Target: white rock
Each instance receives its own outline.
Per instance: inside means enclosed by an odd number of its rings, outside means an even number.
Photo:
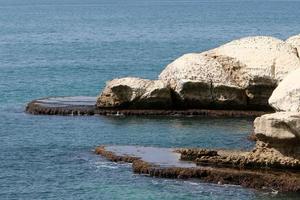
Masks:
[[[178,83],[187,81],[191,81],[206,82],[214,84],[223,84],[235,86],[232,82],[230,76],[226,73],[221,64],[214,59],[210,57],[203,54],[197,53],[190,53],[182,56],[178,58],[166,67],[158,77],[177,91],[182,84],[178,84]]]
[[[197,107],[205,106],[216,103],[219,104],[229,104],[244,105],[246,102],[243,96],[242,91],[232,80],[229,73],[227,73],[221,64],[213,58],[202,53],[189,53],[191,54],[186,54],[180,57],[166,67],[159,76],[159,79],[163,81],[178,94],[183,104],[187,104],[188,107]]]
[[[221,105],[229,105],[229,107],[238,107],[243,106],[256,108],[268,106],[268,100],[272,92],[280,81],[285,77],[287,73],[300,67],[300,61],[297,56],[297,51],[290,45],[281,40],[275,38],[262,36],[244,38],[230,42],[213,50],[201,53],[193,53],[184,55],[174,61],[165,68],[158,77],[177,93],[182,102],[187,104],[191,107],[204,106],[211,104],[214,106]]]
[[[279,113],[267,114],[262,116],[255,119],[254,124],[254,131],[255,135],[259,138],[266,137],[268,141],[273,139],[278,140],[298,140],[300,136],[300,113],[296,112],[277,112]]]
[[[247,88],[250,84],[265,84],[267,80],[278,82],[282,80],[286,76],[288,72],[292,71],[300,67],[300,62],[297,56],[297,51],[291,45],[287,44],[283,41],[272,37],[260,36],[254,37],[248,37],[233,41],[226,44],[210,51],[213,55],[226,57],[234,59],[238,64],[239,62],[239,67],[234,72],[236,82],[239,86]]]
[[[299,55],[300,51],[300,34],[298,35],[296,35],[291,37],[286,40],[286,44],[287,43],[293,46],[293,47],[297,48],[298,52]]]
[[[271,96],[269,100],[269,104],[277,111],[283,111],[300,112],[300,69],[298,69],[288,74],[286,77],[278,86],[274,91]]]
[[[100,107],[122,107],[122,106],[126,107],[149,108],[154,108],[158,107],[167,108],[171,106],[171,97],[169,88],[161,81],[157,80],[151,80],[132,77],[128,77],[124,78],[116,79],[107,82],[106,86],[100,95],[97,100],[97,106]]]

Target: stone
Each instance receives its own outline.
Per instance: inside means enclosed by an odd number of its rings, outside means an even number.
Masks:
[[[296,35],[291,37],[286,40],[286,44],[287,43],[291,45],[297,49],[299,55],[300,49],[300,34],[298,35]]]
[[[257,139],[264,142],[272,144],[271,146],[289,146],[292,144],[298,145],[300,136],[300,113],[296,112],[276,112],[278,113],[267,114],[256,118],[254,122],[254,133]]]
[[[262,36],[256,36],[254,37],[248,37],[233,41],[219,47],[208,52],[217,58],[221,56],[218,60],[229,68],[235,66],[230,63],[236,62],[236,70],[230,69],[235,80],[238,85],[245,88],[250,86],[248,85],[271,84],[280,82],[287,74],[289,72],[300,67],[299,60],[297,52],[295,48],[281,40],[272,37]]]
[[[186,54],[177,59],[166,67],[159,76],[159,79],[166,83],[175,93],[178,97],[176,101],[180,101],[177,106],[182,106],[192,108],[212,107],[216,108],[219,105],[225,106],[227,105],[244,106],[246,102],[245,96],[243,90],[234,83],[228,73],[223,68],[221,64],[214,59],[203,54],[193,53]]]
[[[300,67],[300,63],[296,49],[283,41],[275,38],[262,36],[244,38],[230,42],[213,50],[201,53],[186,54],[174,61],[165,68],[159,76],[159,79],[166,83],[175,93],[180,103],[187,107],[212,107],[216,108],[219,106],[223,108],[262,109],[270,108],[268,104],[268,99],[279,82],[285,77],[287,73]]]
[[[125,78],[115,79],[108,82],[106,86],[98,98],[96,103],[97,107],[110,108],[122,107],[135,108],[168,108],[172,106],[170,89],[161,81],[157,80],[151,80],[132,77],[127,77]]]
[[[299,169],[300,163],[298,159],[283,156],[277,152],[270,152],[269,149],[256,149],[250,152],[223,150],[191,149],[181,149],[146,147],[135,146],[100,146],[95,149],[95,153],[104,157],[110,161],[124,163],[124,162],[131,163],[133,173],[141,174],[152,177],[183,179],[200,179],[201,181],[222,184],[230,184],[253,188],[261,190],[279,191],[286,192],[291,191],[296,192],[300,192],[300,180]],[[183,157],[188,158],[188,160],[182,160]]]
[[[268,113],[264,111],[238,110],[220,110],[198,109],[167,109],[163,108],[159,109],[155,108],[152,109],[118,108],[105,107],[101,108],[96,107],[96,103],[97,97],[73,96],[74,97],[67,96],[69,97],[50,97],[39,99],[34,100],[30,102],[26,105],[25,112],[36,115],[94,115],[117,116],[182,116],[197,116],[216,117],[221,118],[230,117],[232,118],[249,117],[253,118]]]
[[[300,69],[298,69],[287,75],[287,76],[278,86],[273,92],[269,100],[269,104],[277,111],[296,112],[300,112]]]

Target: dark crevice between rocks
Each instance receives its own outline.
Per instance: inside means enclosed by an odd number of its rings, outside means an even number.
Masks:
[[[269,105],[268,100],[272,94],[276,87],[276,84],[271,84],[273,85],[252,85],[245,89],[245,93],[247,97],[247,106],[249,109],[258,110],[270,111],[274,111],[274,109]]]

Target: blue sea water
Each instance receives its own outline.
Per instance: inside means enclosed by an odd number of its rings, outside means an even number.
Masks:
[[[230,199],[300,199],[297,195],[283,194],[275,195],[235,186],[203,183],[196,180],[187,181],[152,178],[133,174],[129,165],[111,163],[92,152],[97,145],[106,144],[139,145],[163,147],[210,147],[243,149],[251,148],[253,144],[247,140],[247,136],[252,130],[252,119],[215,119],[164,117],[89,117],[35,116],[24,113],[25,104],[33,99],[46,96],[83,95],[96,96],[110,78],[126,76],[136,76],[155,79],[165,65],[186,52],[200,52],[214,47],[236,38],[252,35],[269,35],[284,39],[291,35],[300,33],[300,25],[299,21],[300,1],[237,1],[155,0],[0,0],[0,182],[0,199]]]

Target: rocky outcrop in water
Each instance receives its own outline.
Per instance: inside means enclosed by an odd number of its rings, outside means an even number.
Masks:
[[[270,142],[274,143],[274,145],[279,144],[286,142],[290,142],[291,143],[295,142],[300,143],[300,113],[296,112],[276,112],[278,113],[268,114],[264,115],[255,119],[254,124],[256,137],[263,141]]]
[[[267,114],[262,116],[255,119],[254,124],[255,129],[254,130],[255,135],[259,142],[269,147],[269,148],[273,148],[285,155],[290,155],[299,158],[300,156],[300,89],[300,69],[297,69],[286,76],[286,77],[278,86],[274,91],[272,95],[269,100],[271,106],[279,112],[271,114]]]
[[[293,191],[300,192],[300,176],[298,172],[300,166],[300,162],[283,156],[279,158],[276,153],[272,152],[267,149],[259,148],[261,149],[248,152],[224,150],[192,149],[176,149],[146,147],[124,146],[100,146],[95,149],[95,152],[113,162],[125,162],[132,163],[133,172],[154,177],[186,179],[193,178],[201,179],[203,181],[221,184],[232,184],[259,189],[260,190]],[[295,170],[290,172],[279,170],[288,168]],[[268,155],[268,157],[263,156]]]
[[[273,93],[269,101],[271,106],[277,111],[283,111],[277,113],[262,115],[254,120],[254,134],[256,141],[255,149],[248,151],[193,149],[179,149],[175,150],[154,148],[110,147],[111,151],[104,147],[97,148],[95,152],[113,161],[131,162],[134,172],[157,177],[174,178],[199,178],[208,182],[236,184],[259,189],[268,188],[283,191],[295,191],[300,192],[300,113],[300,62],[297,50],[297,37],[291,38],[286,42],[270,37],[250,37],[234,41],[207,52],[187,54],[175,60],[161,73],[158,80],[150,80],[131,77],[111,80],[97,99],[92,97],[57,97],[34,100],[28,104],[26,111],[33,114],[68,115],[92,115],[96,114],[105,115],[170,115],[174,116],[183,115],[219,116],[257,116],[265,113],[258,111],[244,111],[249,109],[264,110],[269,109],[268,100],[269,96]],[[215,110],[202,109],[211,108]]]
[[[227,106],[232,108],[239,107],[244,109],[251,108],[258,109],[268,107],[268,99],[279,82],[285,77],[287,73],[300,67],[299,59],[297,56],[297,51],[292,46],[287,44],[281,40],[270,37],[258,36],[260,37],[249,37],[233,41],[217,48],[200,54],[187,54],[177,59],[173,62],[160,74],[159,78],[167,84],[174,90],[182,102],[189,107],[213,105],[211,107],[222,106]]]
[[[228,72],[222,65],[222,64],[212,57],[203,53],[201,54],[194,53],[192,54],[187,54],[177,59],[166,67],[162,72],[158,78],[170,87],[174,93],[175,102],[177,102],[176,106],[186,108],[216,108],[220,107],[235,108],[245,108],[247,103],[246,95],[243,89],[237,85]]]
[[[300,170],[300,159],[296,158],[285,155],[273,148],[269,148],[268,146],[262,145],[259,142],[253,150],[249,151],[225,150],[210,150],[198,148],[186,149],[181,149],[177,150],[181,155],[181,160],[189,161],[193,161],[199,166],[204,166],[223,167],[243,169],[250,169],[254,170],[261,169],[289,169]]]
[[[300,67],[300,62],[296,48],[289,44],[281,40],[271,37],[260,36],[244,38],[230,42],[215,49],[201,53],[192,53],[184,55],[174,61],[165,68],[159,76],[159,80],[153,81],[136,78],[128,78],[116,79],[109,82],[99,97],[97,103],[97,107],[107,107],[162,108],[182,108],[186,109],[195,108],[223,109],[260,110],[266,110],[271,109],[268,103],[269,97],[279,82],[285,77],[287,73]]]
[[[117,108],[115,107],[140,108],[169,108],[172,106],[171,95],[169,88],[160,80],[153,80],[143,79],[132,77],[125,77],[127,78],[116,79],[109,81],[99,97],[96,102],[97,107],[110,107]]]
[[[198,109],[190,109],[186,110],[178,109],[146,109],[119,108],[102,108],[96,107],[96,97],[91,97],[75,96],[73,97],[51,97],[34,100],[27,104],[26,108],[26,112],[31,114],[40,115],[102,115],[111,116],[109,115],[118,116],[128,116],[132,115],[139,116],[185,116],[218,117],[256,117],[268,113],[263,111],[256,111],[234,110],[220,110]]]

